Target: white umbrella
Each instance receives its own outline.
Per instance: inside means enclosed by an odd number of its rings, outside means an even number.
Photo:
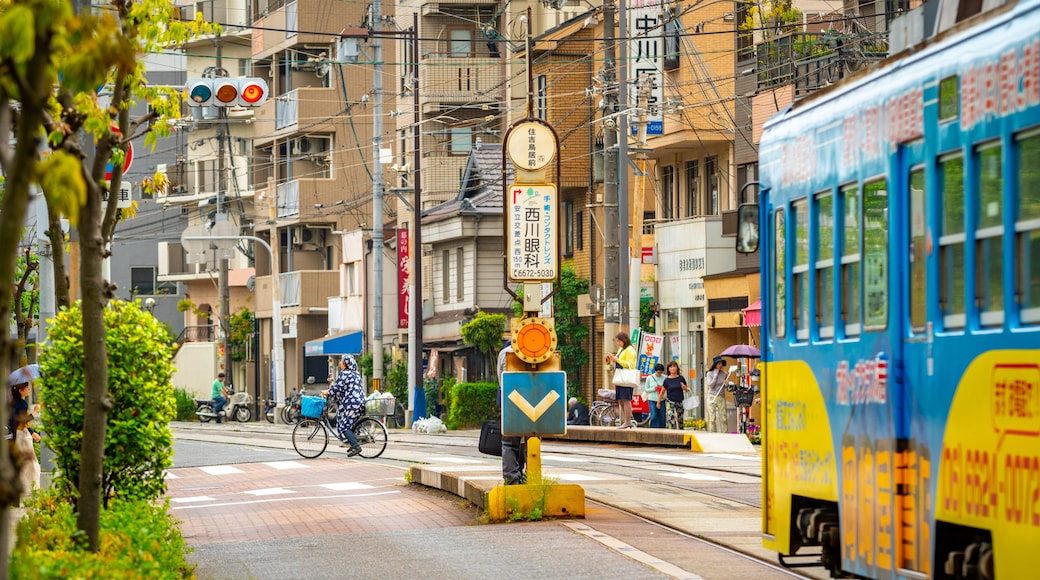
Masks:
[[[8,387],[24,383],[28,383],[37,379],[41,376],[38,364],[30,364],[13,371],[8,378]]]

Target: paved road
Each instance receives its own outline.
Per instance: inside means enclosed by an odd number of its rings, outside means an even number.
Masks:
[[[478,510],[458,497],[404,482],[405,460],[388,458],[384,461],[349,459],[335,452],[316,460],[301,460],[286,444],[285,428],[276,426],[262,433],[249,430],[202,431],[178,427],[175,461],[168,483],[173,513],[180,518],[200,578],[431,578],[663,578],[790,578],[788,573],[772,569],[743,556],[596,503],[589,503],[586,520],[483,525]],[[406,442],[412,435],[400,432],[393,436],[395,454],[464,458],[452,452],[472,446],[470,442],[451,450],[448,438],[417,437],[416,441],[427,441],[425,450]],[[190,438],[222,441],[198,442]]]

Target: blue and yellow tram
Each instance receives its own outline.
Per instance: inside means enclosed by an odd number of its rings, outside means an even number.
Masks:
[[[763,542],[790,564],[796,555],[817,554],[833,573],[872,578],[1035,578],[1040,549],[1040,1],[1020,0],[958,27],[910,53],[797,103],[767,123],[760,145],[762,195],[760,199],[763,317]]]

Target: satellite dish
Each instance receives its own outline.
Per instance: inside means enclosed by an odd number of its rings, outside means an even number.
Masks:
[[[246,282],[246,286],[249,291],[252,292],[255,290],[255,275],[253,275],[248,278]]]

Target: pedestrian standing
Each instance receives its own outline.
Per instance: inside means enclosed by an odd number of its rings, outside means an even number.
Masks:
[[[712,368],[705,375],[705,386],[708,398],[708,430],[721,433],[728,432],[728,419],[726,415],[726,406],[725,387],[730,374],[724,370],[725,360],[717,355],[712,362]]]
[[[502,472],[505,485],[513,485],[526,483],[526,456],[527,452],[526,437],[510,437],[502,436]],[[513,352],[511,342],[506,342],[505,346],[500,350],[497,360],[497,372],[499,388],[499,397],[500,409],[504,409],[503,388],[502,381],[506,366],[507,354]]]
[[[362,450],[351,427],[364,414],[365,398],[364,389],[361,376],[355,359],[350,355],[344,355],[340,362],[340,370],[337,377],[329,389],[323,391],[322,395],[338,401],[337,414],[337,432],[342,442],[340,447],[349,447],[348,457],[356,455]]]
[[[12,407],[8,427],[9,431],[13,436],[13,454],[17,456],[18,476],[21,485],[22,497],[28,496],[34,488],[40,488],[40,466],[32,441],[40,441],[40,435],[30,428],[30,424],[34,417],[28,403],[28,397],[32,386],[28,383],[22,383],[11,387],[11,393]]]
[[[606,354],[606,362],[613,365],[614,369],[636,369],[636,352],[627,333],[619,332],[615,337],[615,342],[618,348],[617,354]],[[619,407],[621,424],[618,429],[632,428],[632,401],[635,387],[615,385],[615,394]]]
[[[216,423],[222,423],[222,417],[221,413],[227,402],[225,384],[225,373],[221,371],[218,375],[212,386],[211,393],[211,397],[213,400],[213,410],[216,415]]]
[[[664,379],[663,384],[668,402],[669,412],[673,413],[679,419],[677,427],[680,431],[684,427],[682,419],[684,412],[683,402],[689,389],[686,379],[681,374],[678,362],[673,360],[668,363],[667,368],[667,375]]]
[[[665,367],[662,363],[657,363],[654,368],[654,372],[646,377],[644,388],[644,393],[649,405],[650,413],[649,426],[652,428],[666,428],[666,409],[667,399],[665,395],[664,383],[665,377]]]

